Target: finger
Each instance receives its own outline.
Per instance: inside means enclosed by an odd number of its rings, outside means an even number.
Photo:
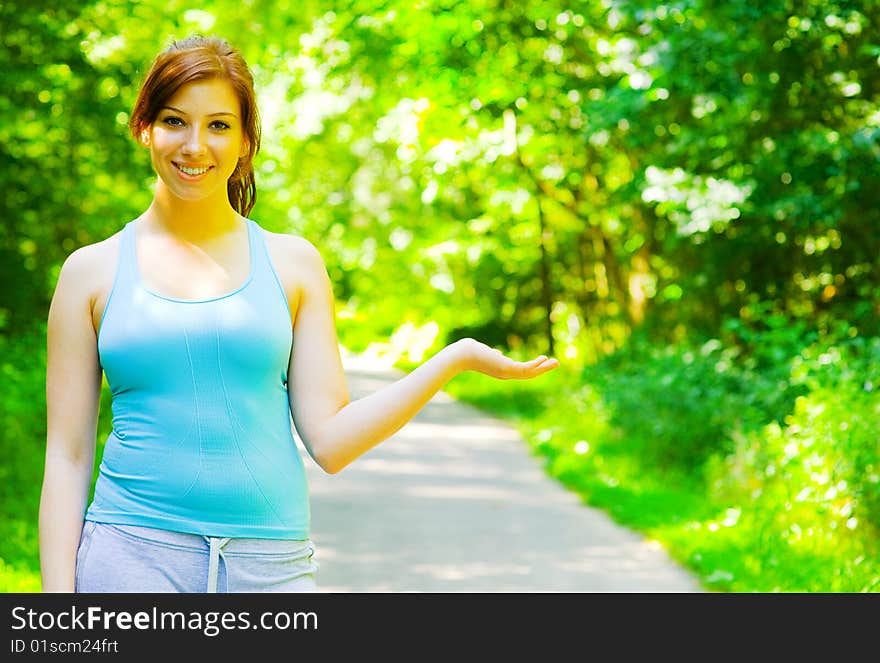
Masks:
[[[560,362],[554,358],[545,358],[531,367],[531,376],[537,376],[543,374],[558,367]]]
[[[539,364],[538,368],[542,374],[558,367],[559,363],[557,359],[553,358],[548,359],[540,365]]]
[[[547,359],[544,357],[539,357],[528,361],[515,361],[511,360],[510,368],[514,377],[526,377],[531,376],[538,366]]]
[[[517,362],[514,367],[510,377],[522,379],[529,379],[537,376],[555,367],[556,359],[547,360],[549,359],[543,355],[526,362]]]

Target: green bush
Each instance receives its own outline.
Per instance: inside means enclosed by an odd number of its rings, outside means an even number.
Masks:
[[[880,357],[880,339],[853,338],[836,344],[816,344],[804,350],[792,364],[792,383],[806,387],[809,392],[796,398],[793,412],[782,419],[771,421],[760,430],[738,437],[735,449],[715,471],[715,486],[721,495],[733,495],[747,490],[752,499],[770,504],[775,518],[783,520],[787,530],[820,533],[838,530],[842,534],[865,526],[880,529],[880,434],[876,431],[880,417],[880,393],[870,377]]]
[[[39,330],[16,338],[10,338],[0,335],[0,353],[4,395],[0,403],[0,449],[3,461],[0,465],[0,591],[37,591],[39,587],[39,567],[37,522],[44,461],[45,437],[45,331]]]
[[[795,396],[789,389],[787,364],[782,363],[772,371],[758,372],[738,362],[739,349],[724,348],[720,341],[713,339],[696,348],[668,347],[656,349],[637,343],[584,371],[584,378],[598,387],[609,410],[612,424],[630,441],[637,444],[646,464],[655,464],[661,471],[696,475],[711,457],[732,451],[732,433],[738,430],[752,430],[774,418],[783,416]]]

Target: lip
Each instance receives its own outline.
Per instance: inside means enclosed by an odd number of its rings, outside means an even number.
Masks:
[[[208,165],[206,171],[197,175],[192,175],[181,170],[181,165],[188,168],[201,168],[206,166],[182,164],[172,161],[174,168],[178,175],[183,179],[189,181],[196,181],[205,177],[214,167],[213,165]]]

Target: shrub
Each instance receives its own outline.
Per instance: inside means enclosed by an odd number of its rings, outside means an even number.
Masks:
[[[585,379],[597,384],[611,412],[611,421],[624,437],[638,442],[646,464],[656,464],[661,471],[698,474],[709,458],[731,452],[733,431],[755,429],[777,416],[783,416],[795,396],[790,389],[787,365],[782,364],[773,371],[759,372],[737,364],[738,352],[737,348],[723,348],[719,340],[711,340],[695,349],[672,347],[656,349],[636,344],[585,371]]]

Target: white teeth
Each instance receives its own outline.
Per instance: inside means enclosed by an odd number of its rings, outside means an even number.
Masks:
[[[198,168],[189,168],[178,164],[174,164],[185,173],[191,175],[199,175],[205,173],[210,167]]]

